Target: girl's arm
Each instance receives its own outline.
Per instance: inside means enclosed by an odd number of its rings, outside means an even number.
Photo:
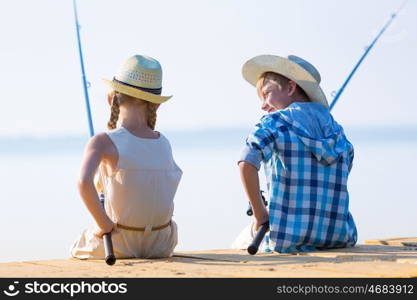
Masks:
[[[256,219],[255,227],[256,231],[261,225],[269,220],[269,214],[262,200],[260,193],[260,189],[258,172],[257,168],[250,163],[243,161],[239,162],[240,173],[241,179],[246,193],[248,197],[252,207],[255,219]]]
[[[100,203],[99,198],[94,183],[94,176],[99,166],[105,152],[106,145],[103,134],[98,134],[90,139],[85,149],[80,175],[78,182],[78,188],[80,195],[100,230],[96,231],[96,235],[100,237],[105,233],[111,232],[114,227],[114,223],[112,221],[107,215],[104,209]]]

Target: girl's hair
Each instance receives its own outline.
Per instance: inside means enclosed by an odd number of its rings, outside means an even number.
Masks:
[[[256,87],[258,95],[262,100],[264,96],[264,95],[262,91],[263,86],[266,84],[267,80],[270,80],[274,82],[278,85],[279,90],[281,90],[285,87],[287,87],[288,83],[290,80],[289,78],[273,72],[264,72],[260,77],[257,82]],[[297,93],[303,97],[304,98],[310,100],[309,98],[302,88],[298,85],[297,86]]]
[[[156,124],[157,114],[156,112],[160,104],[157,104],[136,98],[123,94],[117,92],[113,90],[108,94],[112,99],[112,103],[111,110],[110,119],[107,124],[107,127],[109,130],[117,128],[116,127],[120,111],[120,104],[124,102],[131,102],[136,103],[134,102],[142,101],[146,103],[147,109],[147,123],[148,127],[154,130]]]
[[[109,130],[117,128],[116,127],[118,118],[120,111],[120,109],[119,104],[120,106],[119,100],[116,95],[116,93],[113,89],[113,91],[109,92],[109,97],[112,97],[112,102],[110,119],[107,124],[107,127]]]
[[[147,123],[149,127],[153,130],[154,130],[156,125],[157,113],[156,113],[159,106],[160,105],[150,102],[146,102],[147,106]]]

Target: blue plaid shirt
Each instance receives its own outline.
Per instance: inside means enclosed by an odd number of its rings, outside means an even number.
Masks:
[[[347,180],[352,164],[354,152],[352,144],[346,139],[343,129],[333,118],[327,108],[320,104],[295,102],[285,109],[264,116],[246,140],[246,144],[239,161],[247,161],[259,169],[262,162],[267,180],[270,230],[269,237],[269,248],[282,253],[304,251],[312,251],[323,248],[333,248],[354,246],[357,240],[357,232],[355,224],[349,210],[349,196],[347,188]]]

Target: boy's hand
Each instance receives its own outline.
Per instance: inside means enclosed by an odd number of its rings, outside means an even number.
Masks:
[[[265,206],[263,206],[263,207],[259,213],[260,214],[255,214],[255,229],[258,230],[262,224],[263,224],[269,221],[269,213]]]

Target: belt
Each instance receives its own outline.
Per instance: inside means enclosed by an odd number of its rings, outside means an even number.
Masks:
[[[119,223],[117,223],[117,228],[133,231],[145,231],[146,227],[134,227],[123,225]],[[163,229],[171,225],[171,219],[169,222],[165,224],[160,226],[152,227],[151,231],[155,231]]]

